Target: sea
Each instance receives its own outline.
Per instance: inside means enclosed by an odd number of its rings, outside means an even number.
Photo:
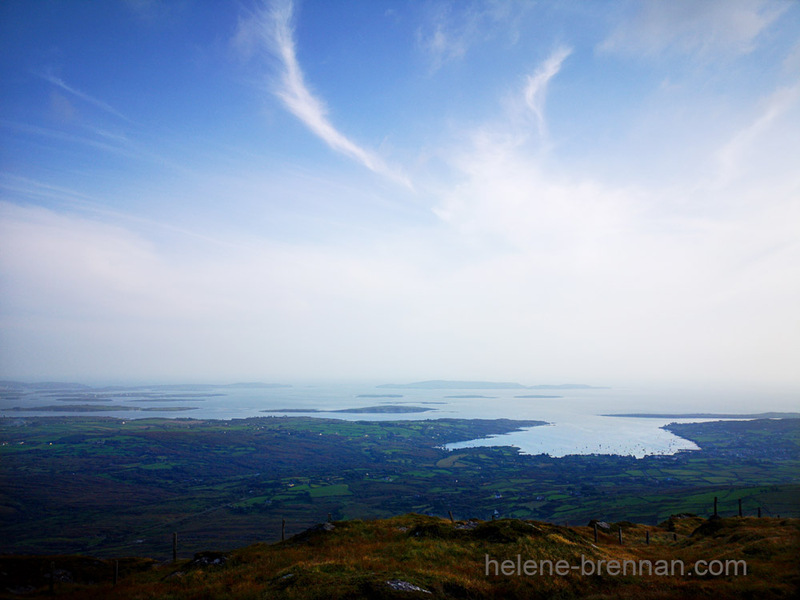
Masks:
[[[446,389],[385,388],[373,383],[304,383],[273,387],[257,384],[215,385],[174,385],[78,388],[51,386],[4,387],[0,399],[0,417],[11,419],[47,416],[106,416],[125,420],[148,418],[236,419],[272,416],[304,416],[349,421],[422,420],[447,418],[537,420],[549,423],[483,439],[447,444],[448,450],[480,446],[513,446],[527,454],[545,454],[555,457],[578,454],[610,454],[640,457],[696,450],[699,446],[662,428],[668,423],[719,420],[696,418],[650,418],[607,416],[622,413],[697,414],[739,414],[798,411],[800,394],[788,390],[733,387],[729,388],[650,388],[639,386],[549,389],[518,388]],[[379,412],[371,408],[388,406],[425,411],[394,413]],[[358,412],[333,412],[345,409],[362,409]],[[59,410],[40,410],[54,405]],[[78,404],[83,410],[69,409]]]

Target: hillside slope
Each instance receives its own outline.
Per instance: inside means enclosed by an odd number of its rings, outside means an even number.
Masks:
[[[594,527],[564,527],[541,522],[506,519],[494,521],[451,521],[411,514],[384,520],[325,523],[277,544],[255,544],[227,553],[203,552],[192,559],[160,564],[148,559],[119,559],[119,581],[114,587],[114,561],[72,556],[0,557],[3,598],[49,597],[49,570],[55,573],[54,593],[58,598],[189,599],[445,598],[460,599],[567,598],[793,598],[800,588],[800,519],[786,519],[673,517],[656,527],[629,523],[600,524],[598,542],[594,544]]]

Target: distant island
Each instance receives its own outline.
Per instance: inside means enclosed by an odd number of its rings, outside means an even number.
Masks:
[[[11,390],[18,391],[25,390],[63,392],[68,391],[92,392],[96,391],[109,392],[114,391],[153,390],[178,390],[201,391],[216,389],[260,389],[291,388],[293,385],[275,383],[249,382],[226,384],[169,384],[126,386],[119,386],[115,385],[100,387],[95,387],[83,384],[68,382],[41,382],[31,383],[15,381],[4,380],[0,382],[0,390]]]
[[[123,401],[128,402],[159,403],[157,402],[202,402],[206,401],[206,397],[186,396],[181,396],[175,397],[131,398],[123,399]],[[224,394],[211,394],[208,396],[224,396]],[[59,401],[64,401],[65,399],[58,398]]]
[[[156,403],[161,402],[187,402],[185,401],[197,402],[206,401],[206,397],[190,396],[182,396],[174,397],[170,396],[142,397],[137,397],[131,398],[123,398],[124,402]],[[89,396],[79,396],[69,395],[66,397],[59,397],[53,399],[60,402],[74,402],[79,401],[85,403],[98,403],[112,401],[118,396],[111,394],[104,394],[97,397]],[[210,394],[207,396],[223,396],[223,394]],[[119,407],[120,411],[123,408],[127,410],[132,407]]]
[[[547,399],[554,399],[563,398],[563,396],[553,395],[540,395],[534,394],[532,395],[523,395],[513,396],[516,398],[526,398]]]
[[[69,395],[66,397],[58,397],[53,399],[61,402],[73,402],[80,401],[85,403],[89,403],[98,402],[96,403],[108,402],[109,400],[113,400],[113,398],[106,395],[101,396],[97,397],[89,396],[81,396]]]
[[[241,383],[223,384],[170,384],[147,386],[142,386],[124,389],[142,389],[165,390],[190,390],[199,391],[213,389],[265,389],[290,388],[293,386],[286,384],[255,382],[239,382]]]
[[[527,386],[528,389],[562,390],[586,390],[590,389],[594,390],[601,389],[611,389],[610,387],[604,386],[595,386],[583,384],[565,384],[551,385],[543,384],[539,385]]]
[[[358,398],[401,398],[404,396],[401,394],[361,394],[356,396]]]
[[[131,411],[147,411],[170,412],[196,410],[198,407],[182,407],[178,406],[158,407],[147,407],[125,406],[85,404],[77,404],[73,405],[56,405],[25,407],[15,407],[6,410],[17,411],[32,411],[75,412],[108,412]]]
[[[386,405],[384,406],[376,406],[331,410],[290,408],[280,409],[268,409],[262,410],[259,412],[276,413],[339,413],[362,414],[379,414],[384,413],[389,414],[412,413],[418,413],[437,410],[433,408],[393,405]]]
[[[643,418],[694,418],[727,419],[791,419],[800,418],[800,413],[794,412],[766,412],[764,413],[734,414],[708,413],[637,413],[613,414],[604,414],[599,416],[614,417]]]
[[[512,382],[461,381],[435,380],[403,384],[385,384],[376,386],[380,388],[405,389],[505,389],[526,389],[526,386]]]
[[[410,406],[390,405],[385,405],[383,406],[375,406],[359,408],[342,409],[329,412],[344,413],[364,414],[381,413],[416,413],[437,410],[432,408]]]
[[[601,387],[582,384],[537,385],[527,386],[514,382],[461,381],[457,380],[431,380],[404,384],[383,384],[375,387],[381,388],[402,389],[424,389],[431,390],[454,389],[544,389],[551,390],[596,389],[611,389],[606,387]]]
[[[483,398],[487,399],[496,398],[493,396],[489,396],[469,394],[467,395],[455,395],[445,396],[445,398],[450,399],[476,399]]]
[[[292,408],[281,408],[277,409],[264,409],[259,412],[272,413],[311,413],[330,412],[334,411],[325,411],[318,409]]]
[[[0,382],[0,389],[7,390],[20,390],[24,389],[45,390],[63,390],[67,389],[76,390],[91,390],[92,388],[87,385],[69,382],[48,382],[28,383],[16,381],[4,380]]]

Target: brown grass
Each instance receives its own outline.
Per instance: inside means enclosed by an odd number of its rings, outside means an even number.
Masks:
[[[46,598],[50,560],[70,576],[56,583],[57,597],[68,599],[251,599],[438,598],[473,599],[556,598],[632,599],[693,598],[794,598],[800,587],[800,519],[729,518],[713,522],[697,518],[679,519],[656,527],[625,523],[613,525],[594,545],[592,527],[562,527],[546,523],[505,519],[492,522],[456,522],[414,514],[383,520],[335,522],[335,529],[310,531],[277,544],[256,544],[228,553],[223,565],[204,564],[199,560],[159,565],[139,559],[129,559],[117,587],[111,585],[113,561],[71,557],[0,557],[0,571],[5,572],[3,588],[22,589],[23,584],[37,588],[26,594],[7,594],[3,598]],[[579,575],[486,576],[485,555],[494,560],[566,560],[571,565],[580,565],[582,556],[593,560],[667,561],[682,560],[689,566],[699,560],[747,560],[748,576],[712,576]],[[390,583],[399,580],[430,592],[395,590]],[[623,546],[616,539],[619,525],[623,530]],[[650,532],[650,545],[645,544],[645,532]],[[90,570],[94,583],[87,582]]]

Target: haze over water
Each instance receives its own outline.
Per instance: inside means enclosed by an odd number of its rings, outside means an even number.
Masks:
[[[491,446],[512,445],[529,454],[545,453],[556,457],[571,454],[616,454],[640,456],[698,449],[696,445],[660,428],[670,422],[696,422],[709,419],[641,418],[601,416],[616,413],[648,413],[671,414],[703,413],[728,414],[796,410],[796,394],[776,391],[768,393],[744,390],[652,390],[637,388],[551,390],[541,389],[406,389],[378,388],[373,384],[339,383],[272,388],[254,387],[206,387],[136,388],[93,389],[89,393],[98,394],[97,405],[120,407],[118,412],[24,411],[33,406],[86,404],[79,397],[43,391],[16,397],[4,397],[0,403],[0,416],[14,418],[42,416],[100,416],[133,419],[160,417],[169,418],[222,419],[273,416],[307,416],[348,420],[417,420],[447,418],[513,419],[547,421],[549,425],[530,428],[488,439],[449,444],[449,449],[486,445]],[[399,413],[343,413],[326,411],[387,405],[426,408],[425,412]],[[519,398],[526,395],[560,396],[556,398]],[[133,407],[146,408],[147,412],[126,409]],[[179,407],[192,409],[174,412]]]

